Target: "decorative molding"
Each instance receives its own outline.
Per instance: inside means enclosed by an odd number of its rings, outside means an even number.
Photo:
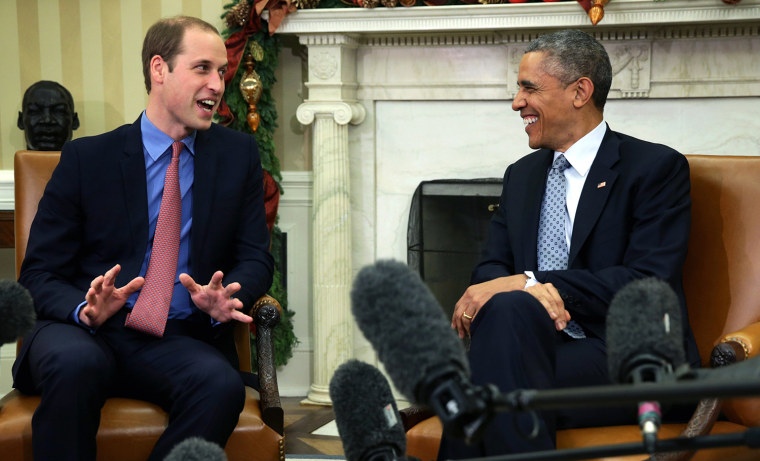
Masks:
[[[421,32],[459,32],[564,28],[571,27],[592,28],[590,21],[576,2],[546,2],[534,3],[448,6],[401,8],[382,8],[306,9],[287,16],[276,32],[283,34],[352,33],[374,34]],[[601,30],[610,26],[676,25],[697,23],[724,24],[729,21],[753,21],[760,18],[760,0],[744,0],[733,6],[727,5],[720,0],[669,0],[665,2],[655,2],[651,0],[614,0],[605,7],[605,17],[593,30]]]
[[[0,210],[15,210],[15,205],[14,176],[13,170],[0,170]]]
[[[281,184],[283,189],[283,193],[280,198],[280,206],[305,207],[311,208],[313,196],[313,172],[309,171],[281,171],[282,179]]]
[[[339,46],[347,48],[358,48],[359,42],[355,36],[337,33],[332,34],[300,35],[299,36],[299,41],[302,45],[311,46]]]
[[[349,123],[356,125],[362,123],[366,115],[366,111],[362,105],[356,102],[320,101],[306,101],[298,107],[296,115],[298,120],[301,124],[308,125],[313,123],[317,114],[325,114],[332,115],[336,123],[340,125],[345,125]]]

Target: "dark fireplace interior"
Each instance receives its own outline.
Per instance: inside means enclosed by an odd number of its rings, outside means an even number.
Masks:
[[[502,183],[500,177],[469,180],[438,180],[422,182],[415,191],[411,205],[408,230],[408,266],[419,273],[440,304],[449,319],[453,313],[454,305],[469,285],[470,274],[478,260],[487,237],[489,220],[498,206]]]

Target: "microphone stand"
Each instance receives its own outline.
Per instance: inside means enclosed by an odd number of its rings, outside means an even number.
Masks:
[[[554,390],[516,390],[506,394],[487,392],[488,407],[492,410],[501,412],[511,411],[548,410],[564,408],[598,406],[606,406],[610,404],[636,404],[641,401],[680,402],[697,401],[704,398],[721,398],[755,396],[760,395],[760,377],[743,381],[706,380],[702,381],[678,381],[659,383],[626,384],[569,388]]]
[[[744,397],[760,395],[760,377],[754,376],[743,379],[726,379],[714,374],[701,377],[697,371],[692,370],[665,377],[666,382],[610,385],[544,390],[517,390],[504,394],[493,386],[478,387],[470,385],[460,376],[440,384],[432,394],[429,402],[441,419],[446,432],[456,437],[463,437],[469,443],[478,439],[494,412],[550,410],[564,408],[635,404],[641,401],[680,402],[697,401],[704,398]],[[658,440],[648,447],[642,442],[539,452],[493,457],[477,458],[482,461],[574,460],[600,457],[678,451],[692,451],[700,449],[742,445],[754,448],[760,447],[760,428],[751,428],[744,432]],[[471,411],[461,411],[464,407]]]
[[[650,454],[642,442],[578,448],[559,450],[546,451],[458,460],[463,461],[539,461],[579,460],[603,457],[643,454]],[[706,449],[745,445],[751,448],[760,448],[760,428],[752,427],[743,432],[702,436],[690,438],[674,438],[655,441],[655,452],[659,453],[664,452],[693,451],[701,449]]]

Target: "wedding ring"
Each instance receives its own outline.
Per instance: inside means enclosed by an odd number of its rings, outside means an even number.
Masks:
[[[473,317],[469,315],[464,312],[462,313],[462,317],[467,318],[465,319],[472,320],[473,318]]]

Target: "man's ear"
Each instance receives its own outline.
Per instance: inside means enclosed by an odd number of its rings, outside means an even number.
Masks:
[[[80,122],[78,118],[78,113],[75,112],[73,115],[72,122],[72,131],[78,129],[80,125]]]
[[[150,65],[150,74],[152,82],[161,84],[163,83],[164,77],[165,72],[168,72],[168,64],[163,59],[160,55],[156,55],[151,58]]]
[[[580,108],[584,106],[591,100],[594,90],[594,85],[592,81],[587,77],[582,77],[572,84],[576,86],[575,95],[573,103],[576,108]]]
[[[22,130],[26,129],[25,128],[23,118],[23,113],[20,111],[19,110],[17,122],[17,127]]]

